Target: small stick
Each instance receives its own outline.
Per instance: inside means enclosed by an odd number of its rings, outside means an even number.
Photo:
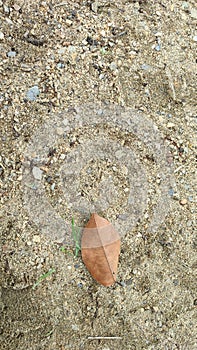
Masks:
[[[111,340],[116,339],[122,339],[122,337],[114,336],[115,337],[111,336],[112,337],[108,336],[110,337],[105,336],[101,337],[103,336],[90,337],[92,336],[88,337],[89,340],[102,340],[102,339],[106,340],[113,339]]]

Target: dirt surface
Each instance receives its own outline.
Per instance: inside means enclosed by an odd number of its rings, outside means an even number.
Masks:
[[[188,2],[175,0],[149,1],[50,1],[17,1],[0,1],[0,225],[0,313],[0,348],[7,350],[33,350],[100,349],[197,350],[196,279],[195,192],[195,151],[197,10],[194,0]],[[76,257],[71,235],[71,218],[75,218],[77,226],[83,227],[93,210],[111,221],[121,234],[121,250],[117,283],[107,288],[97,284],[85,268],[80,255]]]

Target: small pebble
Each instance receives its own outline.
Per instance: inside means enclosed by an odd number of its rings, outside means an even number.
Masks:
[[[4,38],[4,33],[2,32],[0,32],[0,40],[3,40]]]
[[[42,175],[43,171],[39,168],[37,167],[33,167],[33,168],[32,172],[35,179],[38,180],[42,180]]]
[[[51,190],[54,191],[55,187],[55,183],[54,182],[51,186]]]
[[[79,330],[79,327],[75,324],[74,324],[71,326],[72,330],[77,331]]]
[[[31,101],[35,101],[38,96],[39,96],[40,92],[38,86],[34,86],[32,87],[27,91],[26,96],[27,100]]]
[[[187,203],[187,199],[185,198],[181,200],[180,201],[181,206],[182,205],[186,205]]]
[[[197,36],[196,34],[193,38],[193,41],[197,42]]]
[[[189,3],[184,1],[182,4],[183,11],[184,10],[188,10],[189,8]]]
[[[16,52],[14,51],[9,51],[7,54],[8,57],[12,58],[16,56]]]
[[[52,183],[52,177],[51,176],[47,176],[46,180],[49,184]]]
[[[161,46],[158,44],[155,48],[156,51],[160,51],[161,50]]]
[[[41,239],[39,235],[34,235],[33,238],[33,242],[36,243],[40,243]]]
[[[128,193],[130,189],[129,188],[125,188],[124,191],[126,193]]]
[[[197,9],[195,8],[191,8],[190,14],[192,18],[193,18],[197,19]]]
[[[19,11],[21,7],[19,5],[15,4],[14,3],[13,7],[15,11]]]
[[[65,154],[61,154],[60,157],[61,160],[64,160],[66,156]]]
[[[5,13],[9,14],[10,11],[9,6],[8,8],[5,4],[3,7]]]
[[[176,125],[174,123],[170,122],[168,123],[167,124],[168,129],[169,128],[172,128]]]
[[[173,189],[169,189],[169,191],[168,192],[170,196],[173,196],[174,194],[174,190]]]
[[[97,0],[91,4],[91,10],[96,13],[97,13],[98,9],[98,0]]]
[[[67,19],[66,18],[65,23],[69,26],[71,26],[73,22],[71,20]]]
[[[123,281],[120,282],[120,283],[122,287],[126,287],[128,285]]]
[[[60,62],[56,65],[58,66],[56,67],[61,69],[65,67],[66,66],[62,63]]]
[[[109,66],[110,70],[113,71],[117,69],[117,66],[115,62],[111,62]]]
[[[99,116],[103,115],[103,110],[101,109],[100,108],[97,112],[97,113]]]
[[[68,119],[65,118],[63,121],[63,123],[66,127],[67,126],[69,122]]]

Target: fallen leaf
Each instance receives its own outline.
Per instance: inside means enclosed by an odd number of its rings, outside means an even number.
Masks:
[[[116,279],[118,262],[120,251],[120,238],[118,234],[115,230],[111,223],[97,214],[93,213],[84,230],[82,236],[81,244],[82,256],[83,261],[89,271],[94,279],[99,283],[105,286],[110,286],[115,283]]]

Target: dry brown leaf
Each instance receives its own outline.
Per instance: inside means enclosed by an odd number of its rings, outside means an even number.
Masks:
[[[118,262],[120,251],[120,238],[118,234],[115,230],[111,223],[94,212],[92,215],[85,228],[82,235],[81,247],[82,253],[82,258],[84,263],[94,279],[99,283],[105,286],[111,286],[116,280]]]

